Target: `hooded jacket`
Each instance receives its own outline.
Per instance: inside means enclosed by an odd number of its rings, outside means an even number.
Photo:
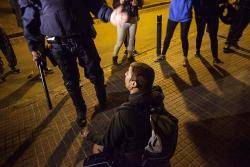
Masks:
[[[97,144],[104,146],[104,149],[109,152],[118,151],[118,152],[131,153],[138,150],[144,150],[145,146],[146,146],[151,135],[150,112],[151,107],[164,107],[163,102],[164,97],[161,88],[157,86],[153,88],[151,92],[141,92],[129,95],[129,101],[124,103],[119,107],[118,107],[117,111],[112,119],[108,129],[104,135],[98,135],[94,133],[90,133],[88,136],[88,139]]]

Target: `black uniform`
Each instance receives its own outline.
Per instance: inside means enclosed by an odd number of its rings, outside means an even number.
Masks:
[[[227,45],[228,43],[229,47],[232,45],[237,45],[238,40],[239,40],[242,35],[243,32],[248,25],[250,21],[250,0],[240,0],[239,3],[239,8],[233,23],[230,28],[226,43]]]
[[[104,85],[104,80],[103,71],[100,65],[100,58],[92,38],[92,31],[91,33],[93,21],[90,12],[104,21],[109,21],[112,9],[106,6],[106,2],[102,0],[27,0],[18,0],[21,7],[24,31],[24,35],[28,42],[29,47],[31,51],[36,51],[43,47],[41,41],[41,35],[47,36],[48,40],[47,41],[52,44],[52,53],[63,75],[64,83],[72,99],[78,114],[78,118],[85,120],[86,108],[79,85],[79,73],[77,63],[77,59],[80,66],[84,68],[85,76],[95,85],[96,94],[100,104],[104,105],[106,101],[106,93]]]
[[[196,48],[196,54],[197,56],[200,55],[200,51],[202,40],[204,33],[206,25],[207,25],[208,30],[211,44],[211,48],[213,57],[215,60],[218,59],[218,43],[217,36],[219,25],[219,4],[225,1],[221,0],[194,0],[193,5],[194,3],[195,17],[195,18],[197,26]]]
[[[17,66],[17,61],[14,51],[8,38],[7,35],[1,27],[0,28],[0,48],[8,62],[8,64],[11,69],[15,69],[16,64]],[[0,62],[0,69],[3,69],[3,64],[4,63]],[[0,61],[2,61],[1,59]]]

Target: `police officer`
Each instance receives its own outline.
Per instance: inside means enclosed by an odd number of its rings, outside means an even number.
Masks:
[[[104,77],[102,68],[100,66],[100,58],[90,32],[93,21],[90,12],[99,18],[106,22],[109,21],[115,25],[123,24],[127,19],[127,14],[123,12],[121,8],[119,8],[113,11],[106,4],[105,0],[52,0],[19,0],[20,8],[21,6],[24,31],[24,35],[27,40],[34,62],[39,58],[39,49],[44,47],[42,43],[40,42],[43,35],[47,37],[47,42],[52,45],[51,51],[62,73],[65,86],[72,100],[77,112],[77,122],[80,127],[84,127],[86,124],[86,106],[82,96],[81,90],[79,84],[79,73],[77,63],[77,59],[80,66],[84,68],[85,75],[94,85],[99,104],[100,107],[104,107],[106,102],[106,93],[104,85]]]
[[[211,48],[213,59],[213,63],[222,63],[222,62],[218,57],[218,41],[217,36],[219,25],[219,4],[225,2],[225,0],[195,0],[193,1],[195,13],[195,17],[197,28],[196,47],[196,56],[199,57],[201,56],[200,51],[202,40],[206,26],[207,26],[211,44]]]
[[[236,15],[235,19],[232,24],[230,28],[228,36],[226,41],[226,45],[224,48],[224,52],[226,53],[230,53],[234,51],[230,48],[233,46],[236,48],[238,48],[238,41],[242,35],[243,33],[243,32],[248,25],[250,21],[250,0],[239,0],[238,4],[239,8]]]
[[[18,73],[20,72],[20,70],[16,68],[17,62],[17,61],[14,51],[8,38],[7,35],[1,27],[0,28],[0,48],[7,61],[9,66],[11,70],[11,72]],[[0,58],[0,75],[2,75],[4,71],[3,65],[3,61],[1,60],[1,56]]]

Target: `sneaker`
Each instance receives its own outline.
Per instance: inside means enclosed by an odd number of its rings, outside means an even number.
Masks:
[[[183,67],[186,67],[188,65],[188,61],[187,57],[184,57],[183,63]]]
[[[233,53],[234,52],[231,48],[231,47],[232,46],[227,44],[223,49],[223,52],[226,53]]]
[[[155,61],[156,62],[158,62],[166,59],[166,55],[160,54]]]
[[[219,58],[215,58],[213,61],[213,64],[222,64],[223,63]]]
[[[136,61],[135,60],[133,56],[129,56],[128,58],[127,56],[127,61],[128,63],[132,63]]]
[[[128,51],[126,49],[124,52],[124,56],[127,56],[128,55]]]
[[[133,55],[138,55],[138,52],[135,50],[133,50],[132,54],[133,52]]]
[[[113,65],[118,65],[118,61],[116,60],[118,60],[118,56],[114,56],[112,57]]]
[[[195,57],[199,58],[199,57],[203,56],[199,53],[201,52],[196,52],[195,55]]]
[[[234,48],[239,49],[240,47],[237,42],[234,42],[232,45]]]

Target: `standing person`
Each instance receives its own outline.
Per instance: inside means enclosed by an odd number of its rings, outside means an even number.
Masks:
[[[125,39],[125,37],[128,31],[128,37],[127,35],[128,40],[127,53],[127,58],[129,62],[135,61],[134,60],[133,54],[134,46],[134,42],[137,28],[138,14],[138,5],[140,1],[141,0],[119,0],[119,2],[115,2],[123,6],[125,11],[129,14],[128,15],[129,18],[127,22],[120,26],[117,26],[117,41],[115,46],[114,49],[112,60],[113,60],[113,64],[116,65],[118,64],[117,59],[118,61],[118,54],[121,47]]]
[[[17,73],[21,72],[20,71],[20,70],[16,68],[17,62],[16,56],[9,40],[6,33],[4,31],[0,26],[0,48],[7,61],[10,68],[12,72]],[[4,71],[3,62],[0,56],[0,75],[2,75]]]
[[[124,56],[127,57],[128,55],[127,46],[128,48],[129,36],[129,31],[127,31],[125,35],[125,38],[123,43],[124,43],[125,48],[126,48],[124,52]],[[118,7],[119,7],[120,3],[120,1],[118,0],[113,0],[113,7],[114,9]],[[144,1],[142,0],[140,0],[138,6],[139,9],[142,8],[142,7],[144,3]],[[134,38],[134,46],[133,55],[139,54],[138,53],[135,48],[135,44],[136,40]],[[138,15],[138,22],[140,18],[139,17]]]
[[[189,46],[188,39],[188,34],[191,22],[192,16],[192,0],[172,0],[170,4],[169,12],[169,16],[166,31],[166,36],[164,42],[162,53],[158,59],[159,60],[164,59],[166,55],[166,53],[169,47],[173,34],[178,23],[182,24],[181,25],[181,38],[183,53],[184,59],[183,66],[186,66],[188,60],[187,59]]]
[[[243,33],[243,32],[249,24],[250,20],[250,0],[239,0],[238,4],[239,8],[236,15],[235,19],[232,24],[229,31],[226,42],[226,46],[224,48],[224,52],[226,53],[230,53],[234,51],[230,48],[233,46],[237,48],[239,47],[238,44],[238,42]]]
[[[102,68],[100,66],[100,58],[91,35],[90,30],[93,22],[90,12],[104,21],[110,21],[114,24],[117,25],[121,24],[127,20],[127,14],[123,12],[121,7],[113,11],[106,4],[105,0],[62,0],[58,1],[44,0],[19,0],[20,8],[21,6],[24,31],[24,35],[28,42],[29,48],[32,54],[34,61],[37,61],[39,57],[39,52],[40,48],[44,48],[44,44],[41,39],[46,35],[47,42],[51,44],[51,52],[62,73],[65,86],[72,100],[77,112],[77,122],[80,127],[84,127],[86,124],[86,107],[79,84],[79,72],[77,63],[77,59],[80,66],[84,68],[85,75],[94,85],[100,108],[104,107],[106,103],[106,92],[104,84],[104,77]]]
[[[211,44],[211,48],[213,59],[213,63],[219,64],[217,63],[222,63],[222,62],[218,57],[218,41],[217,36],[219,25],[219,4],[226,0],[193,0],[194,7],[195,13],[195,17],[197,28],[196,47],[196,52],[195,56],[199,57],[201,56],[200,51],[202,40],[206,26],[207,25],[209,35]]]

